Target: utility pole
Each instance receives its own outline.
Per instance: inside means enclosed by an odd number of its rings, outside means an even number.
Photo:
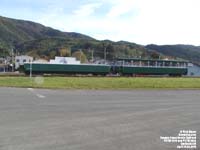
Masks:
[[[94,50],[92,48],[91,52],[92,62],[94,61]]]
[[[80,63],[81,61],[82,50],[80,48]]]
[[[32,77],[32,59],[30,62],[30,80]]]
[[[104,50],[104,59],[106,62],[106,55],[107,51],[106,53],[107,49],[105,45]]]
[[[4,74],[6,71],[6,59],[4,58],[3,62],[4,60]]]
[[[14,72],[14,51],[12,47],[12,57],[11,55],[12,59],[12,72]]]

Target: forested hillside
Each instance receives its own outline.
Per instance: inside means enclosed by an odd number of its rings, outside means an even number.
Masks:
[[[8,53],[12,47],[16,53],[23,54],[28,54],[37,57],[52,58],[57,55],[62,55],[66,56],[71,55],[77,51],[81,51],[89,60],[92,54],[92,50],[95,57],[103,58],[106,51],[107,59],[111,59],[115,57],[131,57],[148,56],[149,54],[143,46],[134,43],[124,42],[123,41],[119,42],[113,42],[108,40],[104,41],[99,41],[94,39],[90,37],[79,33],[69,32],[63,32],[53,29],[49,27],[46,27],[40,24],[28,21],[19,20],[2,17],[0,17],[0,47],[1,55]]]
[[[187,45],[161,45],[163,46],[155,45],[150,45],[146,46],[147,49],[151,49],[163,54],[166,55],[182,58],[188,60],[189,60],[194,63],[199,64],[200,64],[200,48],[199,46]]]
[[[165,57],[186,59],[199,64],[200,58],[200,47],[196,46],[188,45],[166,45],[162,46],[154,45],[149,45],[145,46],[137,44],[124,41],[115,42],[108,40],[100,41],[86,35],[78,33],[72,32],[62,32],[46,26],[36,23],[28,21],[12,19],[3,17],[0,16],[0,57],[11,55],[11,49],[13,49],[16,54],[27,54],[39,58],[43,58],[48,59],[53,58],[56,56],[76,56],[83,55],[86,60],[91,60],[92,55],[96,58],[104,58],[106,53],[106,59],[112,59],[118,57],[131,57],[154,58],[160,58]]]

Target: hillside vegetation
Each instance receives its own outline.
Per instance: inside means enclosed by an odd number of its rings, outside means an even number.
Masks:
[[[107,40],[103,41],[99,41],[92,38],[88,36],[82,34],[71,32],[63,32],[53,29],[49,27],[46,27],[40,24],[28,21],[19,20],[2,17],[0,17],[0,46],[1,52],[9,50],[13,47],[16,53],[24,54],[28,54],[37,57],[43,57],[48,59],[53,57],[56,55],[61,55],[60,52],[61,49],[66,49],[71,52],[67,54],[69,55],[77,51],[81,51],[85,54],[88,59],[90,59],[93,51],[94,57],[104,58],[104,53],[106,50],[107,59],[111,59],[115,57],[122,56],[136,57],[139,56],[145,56],[149,55],[144,46],[132,43],[120,41],[121,42],[114,42]]]
[[[200,46],[186,45],[161,45],[163,46],[155,45],[150,45],[146,46],[146,48],[154,50],[165,55],[166,55],[182,58],[188,60],[190,60],[192,62],[200,65]]]
[[[79,59],[79,55],[83,55],[84,61],[91,60],[92,56],[99,59],[104,58],[106,53],[106,59],[110,60],[117,57],[131,57],[154,58],[163,58],[166,56],[172,58],[180,58],[184,59],[189,60],[198,64],[200,60],[200,47],[188,45],[166,45],[162,46],[152,45],[145,46],[137,44],[124,41],[115,42],[107,40],[101,41],[95,39],[86,35],[78,33],[72,32],[62,32],[49,27],[44,26],[40,24],[29,21],[19,20],[2,17],[0,15],[0,57],[11,55],[11,49],[14,49],[15,54],[27,54],[35,57],[48,59],[53,58],[56,56],[77,56]]]

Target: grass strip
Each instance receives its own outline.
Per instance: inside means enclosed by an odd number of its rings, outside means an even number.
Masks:
[[[169,78],[163,77],[159,78],[145,77],[146,78],[141,77],[137,78],[131,77],[125,78],[127,77],[34,77],[31,79],[28,77],[0,77],[0,86],[7,87],[16,87],[43,88],[64,89],[200,89],[200,78]]]

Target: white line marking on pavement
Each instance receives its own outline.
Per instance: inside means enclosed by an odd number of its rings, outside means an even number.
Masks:
[[[45,98],[45,96],[37,93],[36,92],[33,88],[28,88],[26,89],[30,91],[34,94],[39,98]]]
[[[26,88],[30,91],[34,91],[34,89],[32,88]]]
[[[37,97],[41,98],[45,98],[45,96],[44,95],[36,94]]]

